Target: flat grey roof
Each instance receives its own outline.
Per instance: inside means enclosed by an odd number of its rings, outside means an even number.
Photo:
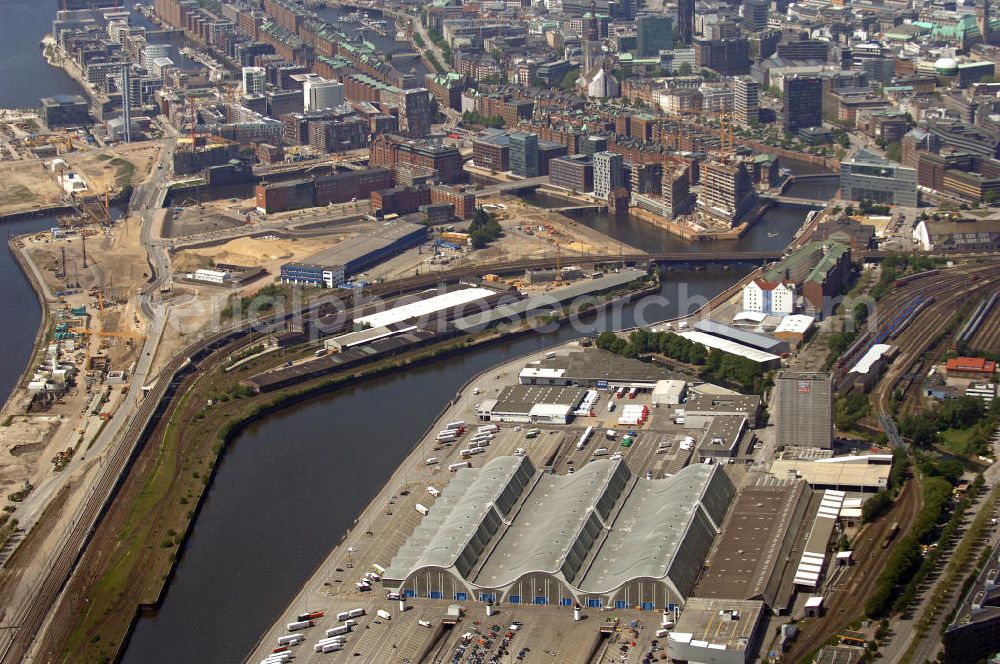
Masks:
[[[401,220],[394,220],[389,222],[373,223],[365,233],[345,240],[333,246],[308,256],[301,262],[325,267],[345,265],[355,260],[422,229],[422,225]]]
[[[754,414],[760,406],[760,397],[756,395],[728,394],[696,394],[689,397],[685,405],[685,414],[700,413],[747,413],[749,417]]]
[[[704,647],[723,646],[725,650],[745,651],[751,640],[764,608],[763,602],[751,600],[722,600],[694,597],[688,600],[670,637],[671,641],[689,642],[705,642]],[[735,619],[729,612],[736,611]]]
[[[767,351],[772,351],[777,348],[787,347],[787,342],[768,336],[745,330],[710,319],[698,320],[693,326],[695,329],[706,333],[731,339],[745,345]]]
[[[732,450],[743,439],[743,435],[747,428],[745,424],[747,417],[740,415],[722,415],[714,417],[705,430],[698,445],[699,450],[719,451]]]
[[[528,366],[532,368],[561,369],[565,371],[562,378],[582,381],[595,382],[599,380],[652,383],[671,378],[683,378],[681,374],[673,372],[654,364],[622,356],[594,347],[579,351],[575,351],[563,356],[541,360]]]
[[[695,590],[696,596],[723,599],[763,599],[769,602],[774,600],[763,596],[773,574],[782,572],[777,568],[782,561],[778,557],[789,527],[799,527],[791,522],[798,502],[807,499],[809,491],[803,481],[786,485],[761,485],[743,488],[736,498]]]
[[[547,404],[568,405],[574,408],[581,402],[585,393],[585,389],[572,387],[552,386],[514,385],[503,389],[496,398],[497,403],[492,410],[497,412],[508,413],[528,413],[535,404]]]

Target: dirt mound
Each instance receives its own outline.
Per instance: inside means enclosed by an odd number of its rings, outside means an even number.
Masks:
[[[212,260],[216,263],[226,263],[249,266],[261,266],[273,261],[288,260],[313,252],[319,247],[316,243],[302,240],[238,238],[220,245],[180,251],[174,258],[175,270],[189,270],[207,266],[203,261]],[[330,245],[328,241],[323,245]]]

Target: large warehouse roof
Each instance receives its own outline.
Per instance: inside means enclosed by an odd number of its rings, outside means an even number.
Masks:
[[[380,312],[358,318],[355,322],[359,324],[365,324],[371,327],[380,327],[420,317],[429,316],[452,308],[470,304],[477,301],[495,295],[495,291],[484,288],[468,288],[449,292],[426,299],[410,303]]]
[[[779,356],[717,336],[698,331],[687,330],[679,333],[679,335],[709,348],[715,348],[728,353],[745,357],[759,363],[773,362],[779,360]]]
[[[473,559],[465,564],[465,572],[471,567],[480,551],[468,551],[469,546],[475,544],[478,535],[487,530],[487,539],[500,525],[500,517],[504,517],[514,504],[509,495],[512,490],[519,492],[534,470],[527,457],[498,457],[477,471],[457,473],[448,488],[394,558],[387,575],[391,578],[397,571],[405,576],[412,568],[427,566],[447,568],[460,563],[460,556],[474,554]]]
[[[385,576],[387,583],[399,582],[403,587],[409,577],[428,568],[448,570],[471,588],[504,589],[530,573],[548,573],[578,594],[609,594],[637,579],[656,579],[666,583],[674,593],[687,597],[736,490],[721,466],[698,464],[683,469],[672,477],[650,480],[633,477],[624,462],[605,459],[591,462],[572,475],[558,476],[534,470],[527,458],[499,457],[480,469],[461,469],[392,562]]]

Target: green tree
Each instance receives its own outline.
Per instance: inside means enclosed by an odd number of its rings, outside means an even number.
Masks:
[[[581,74],[580,68],[574,68],[567,72],[562,81],[561,88],[565,91],[572,91],[575,87],[577,81]]]
[[[900,141],[893,141],[886,146],[885,150],[887,158],[898,163],[902,161],[902,147]]]

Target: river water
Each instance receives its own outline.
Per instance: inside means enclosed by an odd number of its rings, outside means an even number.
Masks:
[[[223,457],[164,602],[157,614],[140,620],[123,656],[124,664],[154,664],[199,659],[222,662],[239,662],[300,588],[411,449],[420,433],[430,425],[450,397],[472,376],[498,363],[578,337],[582,333],[567,326],[549,334],[528,336],[315,398],[250,426],[233,443]],[[593,324],[600,330],[632,326],[638,318],[647,323],[692,311],[747,273],[753,266],[737,264],[728,271],[718,268],[701,271],[676,270],[669,273],[658,296],[622,307],[618,315],[600,319]],[[716,244],[686,242],[633,219],[594,214],[576,219],[642,249],[706,251]],[[740,249],[784,247],[807,212],[778,206],[737,243]]]

